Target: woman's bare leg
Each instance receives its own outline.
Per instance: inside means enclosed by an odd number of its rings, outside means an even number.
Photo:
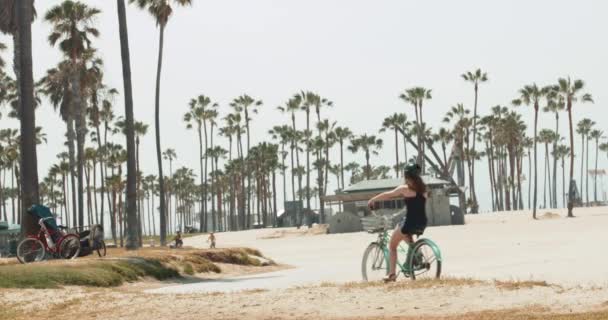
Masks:
[[[400,230],[398,226],[394,231],[391,237],[391,239],[389,245],[390,260],[389,269],[389,276],[391,275],[395,275],[396,273],[397,249],[399,245],[401,243],[399,242],[406,240],[406,235],[404,235]]]

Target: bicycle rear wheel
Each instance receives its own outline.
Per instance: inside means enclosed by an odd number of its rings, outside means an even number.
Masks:
[[[436,279],[440,278],[442,265],[441,259],[429,242],[423,240],[416,243],[413,250],[413,255],[410,261],[409,270],[411,270],[409,274],[412,280],[421,279]]]
[[[64,259],[75,259],[79,255],[81,248],[80,241],[79,237],[74,234],[69,234],[64,236],[61,241],[59,245],[59,256]]]
[[[32,238],[27,238],[20,242],[17,248],[17,257],[20,263],[24,264],[28,263],[37,262],[44,260],[46,252],[44,245],[40,240]]]
[[[388,267],[388,262],[383,249],[378,243],[371,243],[366,249],[363,256],[362,263],[362,276],[364,281],[377,281],[381,280],[388,275],[389,270]]]

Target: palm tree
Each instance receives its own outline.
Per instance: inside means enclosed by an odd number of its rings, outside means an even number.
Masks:
[[[371,179],[372,172],[372,168],[370,162],[370,155],[372,154],[377,155],[379,150],[382,148],[383,144],[382,140],[373,135],[369,136],[366,134],[359,136],[355,137],[351,140],[351,144],[348,148],[352,153],[356,153],[360,150],[364,151],[365,155],[366,162],[366,166],[364,170],[367,181]]]
[[[538,133],[537,135],[538,116],[539,106],[541,98],[547,94],[547,90],[539,88],[534,82],[533,84],[524,86],[524,88],[520,89],[519,92],[520,97],[512,102],[515,106],[519,106],[523,104],[528,105],[528,106],[532,105],[534,109],[534,135],[533,139],[534,143],[534,182],[533,205],[533,219],[536,219],[537,199],[538,182],[537,175],[537,141]]]
[[[566,102],[566,108],[569,118],[570,151],[570,175],[569,173],[570,182],[568,204],[568,217],[573,217],[573,213],[572,211],[574,203],[573,192],[574,158],[573,149],[574,151],[574,131],[572,117],[572,108],[574,103],[580,100],[582,102],[593,102],[592,95],[587,93],[583,94],[581,92],[584,88],[584,82],[581,80],[576,80],[572,81],[569,77],[567,79],[563,78],[558,79],[558,84],[554,89]]]
[[[353,134],[349,128],[345,127],[337,127],[334,132],[335,132],[336,140],[337,138],[340,148],[340,172],[342,188],[343,189],[345,188],[345,184],[344,173],[345,169],[344,164],[344,157],[343,153],[344,149],[344,141],[352,138]]]
[[[396,113],[391,116],[385,118],[382,124],[382,128],[380,130],[381,133],[390,130],[394,131],[395,144],[395,148],[396,162],[394,167],[396,176],[398,178],[400,173],[399,168],[400,161],[399,160],[399,130],[403,123],[407,122],[407,116],[403,113]]]
[[[260,100],[256,100],[248,95],[242,95],[232,101],[231,105],[235,110],[236,112],[240,112],[243,114],[243,118],[245,122],[245,128],[247,136],[247,153],[249,153],[250,147],[250,122],[252,119],[249,112],[257,114],[258,112],[258,108],[264,103]],[[251,216],[251,177],[250,173],[247,177],[247,212],[248,216]]]
[[[553,143],[553,154],[555,151],[558,146],[559,138],[560,138],[559,131],[559,115],[560,111],[563,111],[565,106],[563,98],[557,96],[557,94],[554,88],[550,88],[546,96],[547,100],[547,105],[543,109],[544,112],[549,112],[554,113],[555,117],[555,134],[556,132],[555,139]],[[554,200],[553,206],[557,208],[557,163],[558,159],[554,155],[553,160],[553,184],[552,188],[553,202]]]
[[[412,104],[415,108],[417,136],[418,143],[419,149],[418,151],[417,162],[422,168],[425,173],[424,157],[423,156],[425,147],[422,127],[424,122],[423,119],[422,109],[424,101],[432,99],[432,90],[421,87],[414,87],[406,90],[398,97],[404,101],[404,102]]]
[[[300,195],[300,202],[302,199],[300,190],[302,190],[302,178],[300,174],[298,174],[302,172],[296,169],[300,167],[299,158],[298,136],[299,136],[296,126],[295,113],[300,110],[302,101],[300,95],[295,95],[289,99],[285,106],[280,106],[276,108],[280,111],[291,115],[292,127],[288,135],[291,137],[291,144],[290,148],[291,152],[292,183],[292,201],[295,201],[296,197],[296,194]],[[295,178],[296,174],[298,177],[298,191],[296,191],[295,184]],[[298,227],[301,222],[300,217],[300,213],[297,213]],[[294,164],[294,153],[296,161]]]
[[[169,177],[173,177],[172,163],[177,157],[175,150],[171,148],[167,148],[162,154],[163,158],[169,162],[169,173],[170,173]],[[164,209],[159,210],[161,217],[164,213],[166,220],[169,216],[168,203],[170,201],[162,201],[161,202],[159,198],[160,205],[162,209],[164,204]],[[171,191],[168,191],[165,196],[167,199],[165,200],[171,200]],[[163,198],[160,193],[160,177],[159,180],[159,197]],[[162,223],[163,219],[162,217],[159,221],[162,229]],[[165,223],[170,224],[170,221],[165,221]]]
[[[562,206],[566,208],[565,175],[565,158],[570,154],[570,150],[568,146],[564,145],[558,145],[558,147],[555,151],[554,157],[556,157],[561,160],[562,174]]]
[[[84,164],[84,147],[86,135],[86,113],[82,101],[82,71],[88,58],[91,58],[90,51],[91,37],[99,37],[99,32],[92,24],[94,17],[100,13],[99,9],[89,7],[82,3],[66,0],[61,4],[53,7],[45,14],[45,20],[54,25],[48,39],[53,46],[59,43],[59,47],[70,61],[69,71],[70,75],[70,86],[73,117],[76,127],[78,178],[78,226],[84,226],[83,176]]]
[[[549,143],[553,143],[555,140],[556,133],[549,129],[542,129],[539,133],[538,138],[538,142],[545,144],[545,166],[544,173],[543,202],[543,207],[548,209],[546,200],[547,196],[547,179],[549,182],[549,188],[551,189],[550,167],[549,158],[549,146],[548,148]],[[550,192],[549,196],[550,200],[550,207],[553,203],[552,195]]]
[[[476,152],[477,130],[477,121],[478,115],[477,111],[478,101],[478,90],[479,84],[488,81],[487,73],[483,72],[479,69],[478,69],[473,72],[467,72],[461,75],[464,80],[473,84],[474,88],[475,97],[474,98],[473,123],[473,131],[472,152],[475,153]],[[475,161],[472,162],[473,182],[470,187],[473,189],[472,193],[475,194],[474,187],[474,179],[475,165]],[[473,208],[475,214],[477,212],[477,208]],[[476,206],[476,197],[474,200]]]
[[[36,136],[34,87],[32,61],[32,50],[31,27],[32,18],[34,14],[34,1],[19,1],[13,19],[8,19],[6,14],[0,15],[0,30],[5,31],[5,25],[12,25],[11,30],[16,31],[13,35],[19,39],[15,43],[15,49],[20,51],[14,58],[19,62],[15,64],[19,71],[17,77],[19,83],[18,87],[20,111],[20,119],[21,137],[20,141],[21,167],[21,190],[20,190],[23,202],[21,215],[21,231],[22,235],[35,233],[38,228],[36,221],[25,212],[31,205],[39,202],[38,178],[36,144]],[[5,10],[9,10],[9,6],[4,6]]]
[[[466,159],[467,163],[467,167],[471,169],[470,160],[471,158],[467,156],[466,148],[468,149],[469,134],[468,133],[471,125],[470,110],[465,108],[463,104],[457,104],[456,106],[452,106],[450,110],[446,114],[443,120],[444,123],[450,123],[452,126],[452,132],[454,143],[455,154],[458,178],[458,183],[460,186],[464,186],[464,169],[463,164]],[[466,203],[466,199],[462,198],[459,202]],[[472,177],[469,173],[469,179]],[[471,193],[469,197],[473,197]]]
[[[173,12],[172,4],[183,6],[191,5],[192,0],[129,0],[129,3],[136,3],[140,9],[146,9],[154,18],[159,29],[159,45],[158,60],[156,82],[155,105],[155,122],[157,158],[159,174],[160,202],[160,240],[163,247],[166,243],[165,196],[165,189],[164,178],[162,170],[162,161],[160,137],[160,84],[164,43],[164,34],[165,28]]]
[[[128,223],[127,250],[133,250],[142,245],[141,218],[140,206],[137,205],[137,194],[138,190],[137,175],[139,171],[139,166],[136,167],[135,125],[134,121],[130,58],[127,21],[125,4],[124,0],[117,0],[118,17],[119,27],[119,34],[121,46],[121,56],[124,88],[126,125],[127,155],[127,219]],[[137,146],[139,146],[139,134],[137,140]],[[139,243],[135,242],[138,234]],[[137,222],[138,228],[134,228]],[[143,128],[140,124],[139,129]]]
[[[592,130],[590,133],[589,137],[594,140],[595,140],[595,159],[594,180],[594,203],[598,202],[597,192],[598,164],[598,159],[600,148],[599,141],[602,137],[603,139],[603,133],[605,132],[598,130]]]
[[[584,156],[586,155],[585,151],[587,148],[587,155],[588,153],[588,137],[590,132],[595,124],[595,122],[590,119],[586,118],[578,122],[577,127],[577,133],[581,135],[582,142],[581,145],[581,163],[580,178],[581,176],[580,183],[580,189],[581,201],[583,196],[583,192],[585,191],[584,184],[584,177],[589,175],[585,175],[585,164],[587,161],[587,168],[588,166],[588,157]],[[587,145],[585,142],[587,138]],[[588,199],[588,193],[587,196]]]
[[[201,208],[200,223],[199,227],[201,232],[203,232],[203,227],[206,227],[206,216],[207,212],[206,208],[207,188],[207,158],[204,154],[204,150],[208,150],[208,133],[207,131],[208,107],[216,108],[218,104],[212,102],[210,98],[203,95],[201,95],[196,98],[191,100],[189,106],[189,111],[184,116],[184,121],[186,124],[187,129],[191,129],[196,128],[198,134],[199,150],[200,174],[200,182],[203,187],[201,197]],[[203,129],[204,131],[204,148],[203,145]],[[204,171],[203,168],[203,158],[204,160]]]

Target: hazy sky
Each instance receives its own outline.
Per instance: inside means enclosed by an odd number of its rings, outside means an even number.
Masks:
[[[222,116],[228,111],[227,104],[236,96],[246,93],[264,101],[260,114],[255,116],[252,124],[253,142],[269,138],[265,133],[270,127],[288,120],[275,109],[300,89],[315,91],[335,102],[335,109],[324,111],[323,116],[349,127],[356,133],[376,133],[384,117],[395,112],[405,112],[413,118],[413,110],[397,98],[402,89],[417,85],[433,89],[433,100],[425,105],[425,119],[434,129],[441,126],[440,120],[451,105],[461,102],[472,109],[473,88],[459,77],[461,73],[479,67],[488,72],[490,81],[480,87],[479,113],[483,114],[497,104],[508,105],[521,86],[534,82],[544,86],[562,76],[584,79],[596,105],[576,105],[575,121],[591,116],[602,128],[607,129],[606,94],[608,45],[606,41],[608,2],[599,0],[559,1],[552,0],[522,1],[389,1],[251,0],[195,1],[193,7],[176,9],[166,31],[161,97],[163,149],[171,147],[176,149],[179,158],[173,168],[183,165],[197,168],[198,147],[194,133],[186,130],[182,118],[190,98],[203,93],[220,103]],[[159,31],[150,15],[130,5],[127,10],[133,75],[135,114],[137,119],[153,125],[154,89]],[[103,10],[96,23],[102,36],[93,42],[104,59],[107,83],[123,91],[116,9],[115,0],[85,0],[87,4]],[[61,1],[39,0],[35,2],[40,17],[33,25],[34,75],[38,79],[61,59],[58,49],[51,48],[46,39],[51,27],[40,18],[52,6]],[[66,126],[46,101],[37,113],[37,123],[45,128],[49,143],[38,148],[41,179],[61,150]],[[154,137],[151,129],[142,142],[142,168],[147,173],[156,172]],[[484,210],[490,205],[485,160],[480,163],[479,197]],[[386,149],[371,163],[392,165],[394,161],[392,134],[385,134]],[[554,126],[553,115],[542,114],[540,128]],[[116,100],[116,113],[123,114],[123,96]],[[364,161],[361,156],[347,154],[347,161]],[[15,121],[2,119],[0,126],[17,126]],[[532,113],[524,108],[524,115],[532,121]],[[10,44],[11,38],[0,36],[0,41]],[[567,128],[565,113],[560,127]],[[600,167],[607,165],[604,153]],[[10,60],[10,50],[3,56]]]

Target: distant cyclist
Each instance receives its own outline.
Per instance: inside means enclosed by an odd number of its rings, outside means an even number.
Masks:
[[[405,184],[398,187],[391,191],[385,192],[376,196],[369,200],[368,205],[372,209],[375,202],[391,200],[397,198],[404,198],[406,207],[406,214],[398,226],[393,232],[389,246],[390,255],[389,274],[384,280],[388,282],[396,281],[396,271],[397,249],[401,241],[405,241],[410,247],[413,243],[413,235],[421,235],[424,231],[427,225],[427,219],[425,209],[427,194],[427,189],[420,175],[421,169],[419,165],[415,164],[409,164],[405,170]],[[408,260],[405,265],[410,265]]]

